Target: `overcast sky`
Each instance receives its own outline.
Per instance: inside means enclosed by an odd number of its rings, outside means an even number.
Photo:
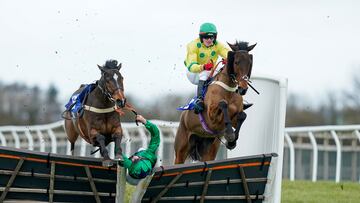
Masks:
[[[0,81],[7,83],[20,82],[46,89],[51,82],[59,88],[61,100],[65,100],[82,83],[90,83],[100,78],[100,72],[95,64],[103,64],[106,59],[114,58],[123,63],[122,73],[125,79],[125,90],[142,99],[147,100],[167,92],[175,94],[194,91],[196,87],[186,80],[184,61],[187,43],[197,37],[200,24],[204,22],[213,22],[218,28],[218,39],[222,42],[240,40],[258,44],[252,52],[254,56],[253,74],[262,74],[288,78],[289,91],[314,96],[322,95],[329,91],[345,89],[350,86],[351,76],[360,65],[360,1],[329,1],[268,1],[208,0],[204,1],[186,0],[177,1],[167,0],[158,1],[142,0],[121,1],[117,0],[108,1],[62,0],[0,0]]]

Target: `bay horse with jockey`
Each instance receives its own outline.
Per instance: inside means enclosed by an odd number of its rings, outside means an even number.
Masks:
[[[246,42],[238,42],[229,45],[231,49],[228,53],[227,63],[213,79],[209,84],[207,90],[204,100],[205,108],[203,113],[195,114],[193,110],[182,112],[178,129],[176,134],[174,147],[175,151],[175,164],[184,163],[189,155],[193,160],[206,161],[215,159],[218,150],[221,142],[220,138],[223,136],[226,140],[225,145],[229,150],[235,148],[241,126],[246,118],[246,114],[243,107],[243,99],[242,95],[247,90],[252,68],[253,56],[249,53],[257,44],[250,45]]]
[[[112,166],[113,162],[110,158],[106,146],[113,141],[115,142],[115,159],[122,159],[122,150],[120,146],[123,134],[120,120],[120,116],[124,114],[123,109],[131,110],[136,113],[134,109],[126,102],[126,98],[124,92],[123,77],[120,72],[121,66],[121,62],[118,66],[116,60],[107,60],[104,66],[97,65],[101,72],[101,78],[93,85],[95,86],[82,102],[83,111],[83,115],[71,118],[72,114],[70,110],[65,111],[63,117],[68,119],[65,120],[65,130],[67,134],[67,137],[71,144],[71,151],[74,156],[74,151],[75,143],[79,135],[87,142],[92,145],[99,148],[100,152],[103,157],[103,166],[108,167]],[[84,88],[83,84],[73,95],[80,93]]]

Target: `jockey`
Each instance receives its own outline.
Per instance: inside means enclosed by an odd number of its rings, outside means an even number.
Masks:
[[[152,170],[157,160],[156,151],[158,149],[160,142],[159,130],[157,126],[144,118],[143,116],[137,114],[136,120],[144,124],[146,129],[151,133],[151,139],[147,149],[141,148],[135,153],[132,156],[128,157],[123,153],[123,161],[119,164],[128,169],[128,172],[131,177],[135,179],[140,179],[144,178],[152,173]]]
[[[195,102],[195,107],[194,112],[197,114],[203,111],[204,107],[204,104],[202,96],[202,90],[205,82],[210,74],[211,70],[218,59],[219,54],[223,59],[226,59],[228,51],[231,50],[223,44],[217,41],[217,30],[215,25],[211,23],[205,23],[200,26],[199,37],[191,42],[187,46],[187,54],[185,64],[188,70],[187,75],[188,79],[194,84],[198,84],[197,93],[197,99]]]
[[[200,27],[199,36],[200,37],[192,41],[187,45],[187,54],[186,59],[184,63],[188,70],[187,72],[187,76],[190,82],[198,85],[197,90],[197,98],[195,102],[195,106],[194,111],[197,114],[204,110],[204,103],[202,94],[202,90],[205,82],[209,76],[212,68],[214,67],[214,63],[216,63],[219,55],[223,58],[223,64],[225,64],[227,55],[230,49],[222,43],[217,40],[217,30],[215,25],[211,23],[204,23]],[[253,104],[248,105],[250,104],[244,104],[244,109],[249,107]]]

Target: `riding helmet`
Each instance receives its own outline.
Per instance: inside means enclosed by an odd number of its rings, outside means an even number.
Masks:
[[[212,37],[212,35],[215,39],[214,40],[215,43],[217,35],[217,30],[216,26],[212,23],[203,23],[200,27],[199,36],[201,40],[202,41],[204,37]]]

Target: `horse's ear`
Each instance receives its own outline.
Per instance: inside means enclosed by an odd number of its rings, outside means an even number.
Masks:
[[[256,43],[252,45],[247,48],[248,53],[249,52],[258,44]]]
[[[118,70],[120,70],[122,66],[122,63],[120,63],[117,67]]]
[[[234,73],[233,66],[234,62],[234,58],[235,52],[231,51],[229,51],[227,57],[227,62],[228,74],[232,74]]]
[[[98,67],[101,71],[102,72],[104,72],[105,71],[103,67],[99,65],[97,65]]]
[[[237,47],[236,45],[231,44],[227,42],[227,43],[232,50],[235,51],[236,51]]]
[[[253,56],[254,55],[250,54],[250,59],[251,59],[249,71],[247,75],[249,79],[251,76],[252,69],[253,63]]]

